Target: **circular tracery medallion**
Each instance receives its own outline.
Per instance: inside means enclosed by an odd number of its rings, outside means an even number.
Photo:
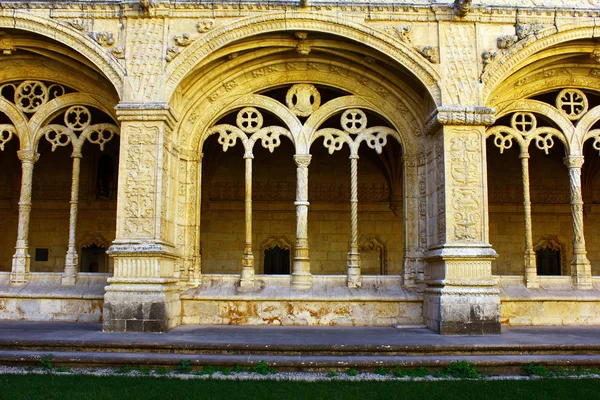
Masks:
[[[80,106],[71,106],[65,113],[64,117],[64,121],[66,126],[73,130],[82,130],[89,126],[91,119],[91,115],[89,111],[86,107]]]
[[[320,107],[321,99],[320,94],[316,87],[310,84],[296,84],[289,89],[286,96],[286,105],[295,115],[303,117],[309,116]]]
[[[16,88],[14,97],[15,103],[20,110],[26,113],[33,113],[39,110],[40,107],[48,101],[48,89],[42,82],[36,81],[24,81]]]
[[[558,95],[556,99],[556,107],[560,110],[571,120],[576,120],[582,117],[588,111],[588,99],[582,91],[575,89],[563,89]]]
[[[511,124],[512,128],[516,130],[525,136],[535,130],[537,126],[537,121],[533,113],[525,112],[518,112],[512,115]]]
[[[365,114],[362,110],[358,109],[350,109],[345,111],[342,115],[341,120],[341,125],[345,131],[351,134],[356,134],[360,132],[366,128],[367,122],[367,118]]]
[[[253,133],[257,131],[262,127],[263,123],[263,118],[260,112],[256,108],[252,107],[246,107],[239,111],[237,115],[236,121],[237,125],[243,132],[248,133]]]

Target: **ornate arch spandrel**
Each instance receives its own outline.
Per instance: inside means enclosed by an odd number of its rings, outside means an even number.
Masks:
[[[273,248],[277,246],[284,250],[289,250],[290,258],[290,267],[292,264],[292,262],[294,251],[293,241],[284,235],[271,235],[261,242],[259,246],[259,271],[264,274],[264,255],[265,251]]]

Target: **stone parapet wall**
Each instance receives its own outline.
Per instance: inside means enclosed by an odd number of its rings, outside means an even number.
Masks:
[[[593,290],[575,290],[570,277],[540,277],[540,289],[527,289],[521,276],[503,276],[498,278],[500,290],[501,304],[501,321],[503,325],[514,326],[563,325],[600,325],[600,277],[593,277]]]
[[[9,286],[9,273],[0,273],[0,320],[49,321],[96,322],[102,322],[104,297],[104,289],[108,274],[78,274],[77,285],[73,286],[61,286],[61,274],[41,273],[32,273],[29,283],[25,286],[13,287]]]
[[[422,324],[422,297],[417,293],[408,292],[401,289],[401,276],[377,277],[363,276],[363,285],[361,291],[347,288],[345,276],[313,276],[313,286],[308,292],[291,289],[289,276],[273,276],[257,275],[256,279],[262,282],[263,286],[261,290],[250,293],[237,293],[235,289],[236,276],[226,275],[207,275],[199,288],[189,289],[181,294],[183,324],[230,324],[263,325],[380,326]]]

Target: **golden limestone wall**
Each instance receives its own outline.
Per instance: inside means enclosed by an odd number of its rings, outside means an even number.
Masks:
[[[68,305],[90,280],[77,272],[77,253],[84,243],[106,243],[115,265],[106,290],[103,276],[97,275],[87,308],[97,321],[100,296],[104,296],[105,331],[165,331],[183,322],[320,324],[377,324],[425,322],[433,331],[444,333],[500,333],[500,299],[505,303],[504,323],[594,323],[588,309],[571,310],[561,306],[585,295],[589,305],[600,297],[591,273],[600,273],[600,239],[596,233],[600,219],[594,196],[599,180],[585,170],[597,153],[584,150],[584,143],[600,149],[600,48],[597,43],[599,10],[597,0],[528,0],[372,2],[268,2],[264,3],[108,0],[83,2],[3,2],[0,11],[0,225],[0,279],[1,292],[10,297],[12,286],[23,285],[23,296],[64,288],[70,294],[56,304],[45,302],[7,302],[10,312],[1,318],[40,318],[46,310],[59,319],[68,319]],[[93,123],[108,123],[110,136],[119,135],[118,200],[96,201],[94,194],[94,151],[80,148],[84,124],[82,107],[91,107]],[[533,248],[542,237],[554,237],[565,249],[565,277],[538,280],[532,260]],[[262,268],[261,247],[276,242],[293,247],[293,276],[253,278]],[[362,251],[363,275],[376,269],[377,259],[360,247],[365,237],[383,246],[388,277],[362,277],[358,261]],[[383,164],[361,151],[386,150],[393,139],[402,145]],[[61,86],[59,91],[30,94],[18,86],[30,79],[40,87]],[[37,246],[51,249],[49,262],[28,261]],[[546,301],[548,319],[537,320],[527,317]],[[521,188],[531,181],[532,219]],[[268,130],[252,125],[260,113]],[[559,316],[570,311],[581,314],[577,320]],[[497,283],[493,275],[517,275]],[[211,134],[221,142],[207,147]],[[31,276],[36,270],[53,274]],[[70,143],[57,143],[58,135]]]

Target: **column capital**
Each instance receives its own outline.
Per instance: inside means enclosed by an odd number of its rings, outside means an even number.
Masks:
[[[584,161],[584,156],[580,155],[570,155],[572,156],[568,156],[564,157],[563,161],[567,168],[582,168]]]
[[[298,167],[308,167],[310,163],[312,158],[312,154],[296,154],[295,156],[294,154],[294,159]]]
[[[119,121],[161,121],[166,123],[169,129],[173,129],[177,121],[177,120],[170,107],[167,103],[160,103],[120,103],[115,107],[117,115]]]
[[[20,150],[16,152],[18,157],[22,162],[27,162],[34,163],[38,161],[39,159],[40,154],[33,150]]]
[[[493,125],[496,119],[495,113],[495,109],[484,107],[466,107],[440,106],[430,114],[425,126],[425,132],[430,133],[445,125],[465,125],[488,126]]]

